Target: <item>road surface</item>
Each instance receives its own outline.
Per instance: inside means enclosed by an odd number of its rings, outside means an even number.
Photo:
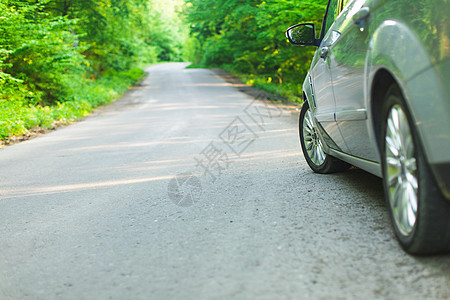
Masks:
[[[141,85],[129,91],[121,100],[78,123],[37,138],[0,150],[0,299],[448,299],[450,295],[450,256],[414,257],[404,254],[394,238],[383,196],[380,179],[357,169],[335,175],[320,175],[312,173],[301,155],[296,127],[297,115],[295,108],[254,100],[210,70],[185,68],[186,63],[159,64],[148,68],[148,76]]]

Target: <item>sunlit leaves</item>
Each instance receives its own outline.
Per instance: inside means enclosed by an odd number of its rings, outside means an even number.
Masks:
[[[180,11],[183,4],[183,0],[169,0],[165,1],[151,0],[42,0],[38,1],[20,0],[0,0],[0,72],[1,94],[8,99],[13,96],[5,96],[6,91],[11,91],[20,82],[36,96],[31,97],[25,96],[32,103],[50,104],[70,98],[73,83],[84,78],[99,79],[107,70],[126,71],[136,65],[155,62],[159,60],[181,60],[184,43],[188,35],[188,29],[183,26],[180,16]]]
[[[262,75],[272,79],[277,83],[295,82],[299,84],[309,65],[314,49],[294,47],[288,44],[284,35],[285,30],[291,25],[302,22],[315,22],[319,29],[326,7],[326,0],[301,0],[297,1],[279,0],[262,1],[258,0],[190,0],[185,7],[188,15],[188,19],[191,23],[191,32],[203,45],[202,62],[207,65],[231,66],[235,71],[248,74]]]

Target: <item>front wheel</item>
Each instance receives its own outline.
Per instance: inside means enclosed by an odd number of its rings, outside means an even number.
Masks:
[[[390,213],[395,233],[402,247],[411,254],[430,254],[449,251],[450,245],[450,204],[443,197],[439,191],[433,179],[422,150],[410,115],[406,107],[404,98],[395,84],[389,89],[384,101],[381,149],[382,159],[383,182],[387,202],[390,209]]]
[[[324,147],[321,140],[320,141],[318,130],[314,122],[312,113],[307,102],[305,101],[300,112],[299,123],[299,134],[301,147],[305,158],[309,166],[314,172],[326,174],[327,173],[332,173],[347,170],[350,166],[350,165],[336,158],[329,155],[325,152]]]

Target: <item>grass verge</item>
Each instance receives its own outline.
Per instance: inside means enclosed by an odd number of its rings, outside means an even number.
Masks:
[[[248,85],[259,89],[267,92],[274,95],[279,96],[275,98],[280,98],[284,99],[284,102],[292,102],[298,104],[303,104],[302,91],[302,86],[301,82],[297,83],[276,83],[276,79],[269,76],[238,73],[234,71],[231,65],[224,65],[219,67],[218,67],[235,76],[239,78],[243,82]],[[208,66],[193,64],[186,67],[187,69],[206,68],[214,68],[218,66]]]
[[[96,107],[110,103],[122,95],[131,86],[138,83],[143,77],[145,73],[142,69],[137,68],[124,72],[108,72],[99,80],[93,80],[83,79],[77,82],[71,83],[71,90],[67,98],[64,102],[59,102],[51,106],[31,105],[24,101],[16,99],[13,101],[6,99],[0,99],[0,140],[2,145],[7,145],[16,141],[18,136],[30,136],[34,132],[40,132],[73,122],[89,115],[92,111]]]
[[[298,84],[282,82],[284,83],[277,83],[277,79],[269,76],[248,74],[242,74],[234,72],[233,70],[225,66],[224,69],[228,72],[242,80],[246,84],[275,95],[281,97],[286,102],[291,102],[299,104],[303,104],[302,93],[302,85],[300,80]]]

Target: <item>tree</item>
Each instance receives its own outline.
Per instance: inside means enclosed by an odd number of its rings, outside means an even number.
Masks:
[[[284,35],[285,30],[291,25],[302,22],[313,22],[320,26],[326,7],[327,0],[301,0],[297,1],[277,0],[266,1],[258,0],[192,0],[187,3],[186,11],[188,20],[191,24],[191,33],[199,40],[204,50],[201,54],[203,64],[207,65],[224,66],[241,73],[266,76],[270,80],[275,77],[278,83],[289,82],[299,82],[299,78],[306,73],[314,49],[306,48],[295,48],[289,45]]]

